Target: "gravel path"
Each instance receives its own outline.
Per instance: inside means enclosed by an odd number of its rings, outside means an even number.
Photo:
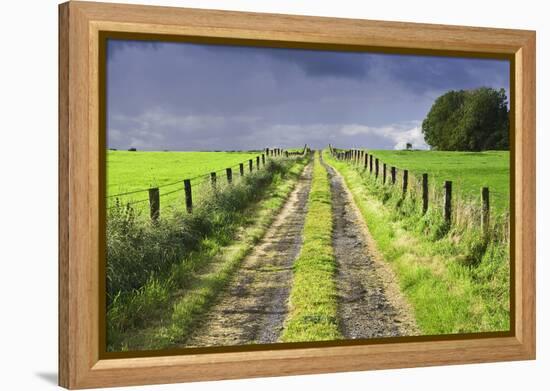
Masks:
[[[307,204],[312,176],[312,167],[311,162],[305,169],[288,199],[272,225],[255,248],[243,261],[242,266],[216,304],[204,318],[201,324],[183,347],[200,346],[223,346],[259,343],[263,344],[277,342],[287,314],[287,305],[292,279],[292,265],[300,250],[302,243],[302,232],[307,209]]]
[[[343,179],[337,171],[323,162],[328,171],[331,185],[333,216],[333,246],[338,268],[337,279],[339,306],[339,325],[344,338],[349,339],[406,336],[418,334],[412,313],[408,305],[401,295],[394,276],[388,266],[377,259],[370,247],[374,247],[366,225]]]

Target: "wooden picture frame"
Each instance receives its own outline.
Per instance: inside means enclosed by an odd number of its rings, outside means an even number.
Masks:
[[[191,381],[302,374],[532,359],[535,355],[535,32],[531,31],[282,15],[70,1],[59,6],[59,384],[70,389],[97,387],[167,383]],[[103,60],[99,42],[103,32],[139,35],[153,34],[183,41],[233,43],[266,46],[431,54],[508,58],[512,61],[511,116],[514,132],[512,187],[516,202],[510,207],[513,221],[512,240],[512,331],[506,335],[434,339],[419,337],[410,341],[319,347],[305,347],[162,356],[106,358],[101,354],[101,279],[98,259],[104,249],[100,236],[102,220],[101,177],[104,169],[100,163],[103,138],[100,127],[102,106],[99,65]]]

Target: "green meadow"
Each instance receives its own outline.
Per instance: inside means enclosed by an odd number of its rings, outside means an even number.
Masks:
[[[407,169],[414,174],[429,173],[431,183],[439,188],[443,187],[444,181],[449,180],[453,182],[453,193],[465,198],[479,199],[481,187],[489,187],[490,193],[491,207],[498,213],[507,211],[509,206],[510,166],[509,162],[510,156],[509,151],[461,152],[427,151],[407,151],[373,150],[372,154],[388,165],[403,169]]]
[[[115,151],[109,150],[107,154],[106,162],[107,168],[107,197],[122,193],[132,192],[153,187],[166,186],[167,191],[174,190],[182,183],[167,186],[172,183],[204,175],[231,167],[238,171],[238,164],[254,158],[262,153],[258,152],[251,153],[247,152],[167,152]],[[139,199],[147,196],[146,192],[142,193],[137,193],[121,198],[121,201]],[[225,174],[222,172],[217,175]]]

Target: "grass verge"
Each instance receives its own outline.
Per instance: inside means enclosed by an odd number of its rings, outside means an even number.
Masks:
[[[183,343],[195,325],[197,320],[208,308],[245,256],[261,238],[291,191],[308,159],[281,159],[270,163],[266,170],[259,171],[240,184],[213,196],[203,209],[194,211],[192,215],[183,213],[167,217],[152,225],[146,220],[134,217],[126,211],[109,216],[108,243],[108,285],[109,291],[107,321],[108,351],[117,351],[162,349]]]
[[[332,218],[330,185],[327,170],[320,164],[320,156],[317,152],[314,160],[312,184],[308,201],[308,208],[303,231],[303,245],[293,267],[293,284],[290,296],[290,306],[288,315],[281,338],[282,342],[294,342],[332,340],[343,338],[338,330],[337,317],[336,287],[334,279],[336,267],[332,246]]]
[[[474,225],[444,227],[440,209],[434,206],[424,216],[421,211],[421,201],[408,194],[404,199],[398,186],[385,185],[364,170],[332,158],[329,153],[325,153],[326,161],[341,173],[354,198],[383,257],[392,267],[399,280],[400,287],[413,307],[417,323],[422,333],[427,335],[499,331],[509,330],[509,243],[506,239],[507,235],[496,228],[487,240],[480,239],[484,236]]]

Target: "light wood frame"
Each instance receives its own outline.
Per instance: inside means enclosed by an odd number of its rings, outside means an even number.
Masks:
[[[281,15],[82,2],[70,2],[59,5],[59,347],[59,384],[68,388],[133,385],[236,378],[362,370],[531,359],[535,359],[535,32],[529,31]],[[487,55],[503,55],[514,62],[511,120],[515,128],[513,158],[513,189],[516,203],[510,207],[514,222],[512,235],[513,277],[512,285],[513,327],[509,335],[495,338],[459,339],[342,346],[130,358],[102,359],[99,348],[100,284],[99,271],[101,208],[100,187],[100,107],[98,71],[99,37],[102,31],[163,34],[171,36],[224,39],[297,47],[357,48],[416,53]]]

